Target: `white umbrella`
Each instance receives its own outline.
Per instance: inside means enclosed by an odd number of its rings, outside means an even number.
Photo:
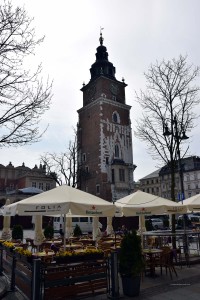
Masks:
[[[17,214],[20,215],[44,215],[65,214],[71,211],[71,214],[77,215],[90,216],[114,216],[115,212],[115,205],[112,203],[93,195],[71,187],[66,185],[62,185],[53,189],[39,194],[20,201],[9,205],[6,207],[4,207],[3,214],[9,216]]]
[[[144,215],[140,215],[139,218],[139,228],[138,232],[140,233],[141,237],[141,241],[142,247],[144,243],[143,240],[143,234],[146,230],[145,220],[145,216]]]
[[[113,221],[112,217],[107,217],[107,224],[106,231],[108,235],[112,234],[113,232],[112,219]]]
[[[116,201],[115,204],[118,209],[120,209],[124,216],[136,216],[145,215],[162,214],[166,214],[185,213],[187,210],[186,206],[167,199],[147,193],[138,190],[138,191]]]
[[[139,221],[139,230],[141,234],[142,246],[143,244],[143,240],[144,224],[145,220],[144,216],[146,215],[161,214],[168,214],[183,213],[187,211],[187,210],[186,206],[164,198],[147,193],[146,193],[139,190],[138,191],[116,201],[115,204],[118,209],[120,209],[124,216],[138,216],[140,217]],[[142,216],[144,217],[142,219],[141,216]]]
[[[11,233],[10,224],[10,216],[4,216],[3,222],[2,237],[1,235],[2,239],[6,240],[10,240],[12,235]],[[8,199],[7,198],[5,205],[6,206],[10,204],[10,200]]]
[[[42,215],[39,215],[35,216],[35,222],[34,220],[35,225],[34,238],[34,244],[38,246],[42,244],[42,243],[45,239],[45,238],[42,227]]]
[[[65,238],[67,238],[67,239],[71,236],[73,232],[72,223],[72,217],[71,217],[67,215],[66,220],[66,225],[65,234]]]
[[[189,211],[198,212],[200,212],[200,194],[197,194],[193,196],[184,200],[183,203],[185,205],[186,205]]]
[[[98,217],[94,217],[93,220],[93,240],[96,241],[101,238],[101,231],[99,227],[99,219]]]

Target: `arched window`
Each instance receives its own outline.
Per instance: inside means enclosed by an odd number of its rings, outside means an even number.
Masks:
[[[117,143],[115,146],[115,157],[118,158],[119,158],[119,145]]]
[[[116,112],[113,112],[112,116],[112,120],[115,124],[116,123],[120,124],[120,117],[118,113],[119,112],[114,111]]]

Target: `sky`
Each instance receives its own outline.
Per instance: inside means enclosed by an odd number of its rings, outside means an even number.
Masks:
[[[69,140],[73,140],[74,130],[78,120],[77,110],[83,106],[81,87],[83,83],[87,84],[90,79],[89,69],[95,61],[96,49],[99,45],[100,27],[104,28],[102,31],[105,45],[109,55],[109,60],[116,67],[116,79],[121,81],[123,76],[126,84],[126,104],[131,105],[131,117],[133,134],[133,157],[134,163],[137,167],[134,173],[135,181],[149,174],[159,167],[157,160],[153,160],[148,151],[147,145],[135,137],[134,132],[137,120],[141,115],[141,109],[136,100],[135,94],[141,90],[145,91],[146,85],[144,74],[152,63],[179,57],[179,55],[187,55],[188,63],[200,66],[200,41],[199,36],[200,20],[199,16],[200,6],[199,0],[78,0],[13,0],[13,5],[24,6],[29,16],[34,18],[34,26],[38,37],[45,35],[45,41],[36,49],[34,57],[28,58],[27,64],[30,69],[34,69],[42,61],[44,80],[48,76],[53,82],[51,109],[43,115],[40,125],[41,129],[48,127],[40,142],[18,148],[4,148],[0,149],[1,164],[6,165],[11,161],[15,167],[24,164],[31,168],[40,163],[40,156],[47,152],[56,153],[64,152],[68,146]],[[196,121],[196,126],[189,136],[189,154],[199,156],[200,127]],[[200,112],[199,106],[195,112]]]

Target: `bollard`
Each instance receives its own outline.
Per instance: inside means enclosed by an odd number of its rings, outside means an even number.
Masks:
[[[117,252],[115,251],[111,253],[111,273],[111,295],[109,295],[109,298],[112,299],[118,299],[119,297],[119,287],[118,270],[118,263]]]
[[[13,257],[12,262],[11,279],[10,286],[10,290],[13,291],[15,290],[15,276],[16,262],[16,258],[14,253]]]
[[[41,266],[41,260],[39,259],[33,259],[33,266],[32,273],[33,271],[32,278],[32,300],[40,300],[41,298]]]
[[[3,274],[3,249],[0,245],[0,276],[4,275]]]

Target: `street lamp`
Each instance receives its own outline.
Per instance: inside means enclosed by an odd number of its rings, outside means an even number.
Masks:
[[[178,160],[178,165],[180,181],[181,192],[181,196],[180,198],[183,205],[183,200],[185,199],[184,190],[183,175],[183,171],[181,163],[180,150],[180,144],[182,140],[185,140],[189,138],[189,137],[186,136],[185,131],[182,127],[180,131],[178,129],[178,122],[176,116],[175,116],[172,122],[173,127],[172,129],[172,133],[169,129],[167,124],[166,123],[164,127],[164,131],[163,135],[166,136],[170,136],[171,134],[174,138],[176,143],[176,152]],[[186,232],[186,215],[184,214],[183,218],[184,234],[184,238],[183,243],[185,256],[188,258],[188,246]]]

